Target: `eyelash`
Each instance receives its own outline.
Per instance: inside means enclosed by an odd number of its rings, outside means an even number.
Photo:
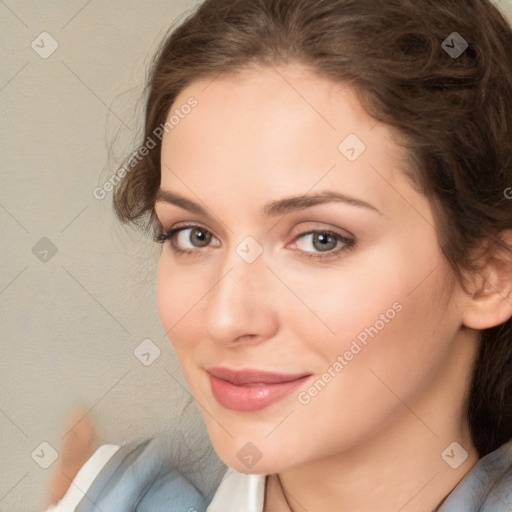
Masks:
[[[344,236],[333,231],[327,230],[310,230],[297,235],[294,240],[297,240],[307,235],[314,234],[324,234],[332,237],[345,245],[341,247],[330,251],[313,253],[299,250],[299,255],[309,260],[324,260],[332,258],[342,252],[346,252],[352,250],[355,245],[355,240]],[[154,241],[162,244],[167,241],[171,241],[171,247],[173,252],[179,256],[199,256],[202,252],[199,248],[194,250],[181,249],[175,245],[175,239],[177,234],[184,230],[198,228],[210,234],[212,233],[200,225],[195,225],[191,224],[174,228],[166,232],[162,231],[155,234]]]

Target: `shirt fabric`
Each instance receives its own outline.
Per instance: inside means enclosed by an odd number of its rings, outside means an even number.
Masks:
[[[96,451],[86,462],[78,472],[64,497],[58,503],[47,508],[45,512],[63,512],[74,511],[79,502],[83,499],[86,493],[99,473],[110,459],[117,451],[121,447],[118,445],[110,444],[106,444],[100,446]]]
[[[102,445],[78,473],[64,498],[45,512],[259,512],[263,512],[266,475],[251,475],[240,473],[222,464],[218,459],[201,465],[201,472],[191,472],[177,471],[174,464],[175,454],[165,438],[154,437],[148,440],[135,441],[120,447],[113,445]],[[512,512],[512,444],[512,440],[480,459],[451,492],[440,508],[438,512]]]

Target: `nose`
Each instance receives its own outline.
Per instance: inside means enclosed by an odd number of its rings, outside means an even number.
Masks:
[[[233,254],[231,258],[226,258],[217,282],[208,295],[208,301],[205,308],[204,327],[206,334],[214,343],[226,346],[235,346],[243,342],[259,343],[274,336],[278,328],[278,315],[274,306],[276,297],[275,292],[270,289],[271,283],[271,274],[266,267],[262,256],[252,263],[248,263],[242,260],[237,254]]]

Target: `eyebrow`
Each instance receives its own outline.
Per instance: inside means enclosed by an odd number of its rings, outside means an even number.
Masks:
[[[267,217],[272,217],[280,215],[285,215],[297,211],[301,211],[314,206],[334,202],[340,202],[346,204],[371,210],[381,215],[383,215],[376,207],[360,199],[330,191],[317,192],[317,193],[291,197],[278,200],[270,201],[264,204],[262,211],[263,215]],[[168,191],[159,188],[155,197],[155,202],[163,202],[172,204],[199,215],[208,216],[207,210],[200,205],[178,194]]]

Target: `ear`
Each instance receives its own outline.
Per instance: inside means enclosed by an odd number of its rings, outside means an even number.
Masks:
[[[512,230],[506,230],[500,234],[498,238],[489,242],[489,247],[485,257],[485,261],[478,272],[471,277],[472,284],[468,287],[470,300],[463,313],[462,321],[465,326],[474,329],[481,330],[497,326],[505,322],[512,317]]]

